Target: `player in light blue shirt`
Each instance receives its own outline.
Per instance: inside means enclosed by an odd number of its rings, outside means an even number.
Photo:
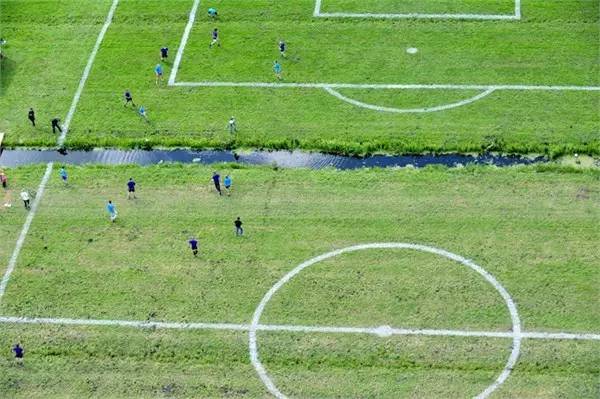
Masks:
[[[226,193],[229,197],[231,193],[232,178],[231,180],[231,177],[229,175],[226,175],[224,179],[224,186],[226,190]]]
[[[106,209],[109,214],[111,222],[113,222],[116,220],[117,216],[117,212],[116,207],[112,202],[113,201],[109,200],[106,206]]]
[[[68,174],[67,173],[64,167],[64,166],[60,168],[59,174],[65,185],[67,185]]]
[[[275,59],[273,66],[273,70],[277,79],[281,80],[282,78],[282,67],[280,63],[276,60]]]
[[[217,10],[215,8],[211,7],[208,10],[208,16],[214,19],[216,19],[218,16]]]
[[[156,77],[156,85],[159,85],[160,82],[162,82],[163,70],[161,64],[157,64],[154,69]]]

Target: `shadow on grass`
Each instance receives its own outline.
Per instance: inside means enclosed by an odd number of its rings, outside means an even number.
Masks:
[[[8,87],[16,72],[17,68],[17,63],[13,60],[3,51],[3,56],[0,60],[0,96],[4,95]]]

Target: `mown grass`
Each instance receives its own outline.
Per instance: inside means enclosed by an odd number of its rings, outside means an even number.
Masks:
[[[508,168],[343,170],[275,170],[264,167],[165,165],[148,167],[69,167],[71,182],[67,188],[53,175],[0,308],[1,315],[86,318],[247,323],[265,292],[288,271],[304,260],[333,249],[364,242],[416,242],[440,247],[474,260],[495,276],[515,299],[526,331],[600,332],[598,250],[600,213],[597,170],[580,171],[553,166]],[[5,358],[0,365],[2,390],[14,397],[75,397],[83,395],[118,397],[194,396],[205,397],[262,397],[266,393],[248,361],[245,332],[213,332],[141,331],[119,328],[3,326],[0,335],[3,348],[20,339],[29,351],[23,370]],[[473,272],[435,256],[392,250],[348,254],[311,266],[283,287],[265,310],[263,322],[285,324],[376,326],[387,323],[399,327],[509,330],[510,323],[501,298]],[[346,336],[259,332],[260,355],[277,384],[293,397],[469,397],[477,394],[498,375],[510,350],[510,340]],[[525,341],[523,358],[498,397],[597,397],[598,346],[589,342]],[[234,189],[232,197],[218,197],[209,183],[212,169],[233,175]],[[111,225],[103,208],[107,198],[116,201],[120,218]],[[138,181],[138,200],[125,200],[125,182],[130,176]],[[201,256],[194,259],[185,243],[191,233],[200,236]],[[245,221],[246,237],[234,237],[232,221],[238,215]]]
[[[600,154],[599,92],[497,92],[469,106],[432,114],[388,114],[355,107],[316,89],[195,88],[156,88],[152,68],[158,60],[158,48],[168,44],[172,54],[164,69],[167,77],[191,6],[190,0],[169,1],[168,9],[159,1],[143,2],[133,0],[121,2],[97,58],[73,122],[66,146],[74,148],[111,147],[136,148],[164,147],[302,149],[351,154],[377,153],[464,152],[498,151],[516,153],[544,153],[554,156],[570,153]],[[185,52],[178,77],[178,81],[275,81],[270,66],[278,54],[276,44],[281,37],[289,43],[289,56],[283,63],[285,82],[420,83],[598,85],[598,48],[594,44],[598,34],[598,8],[593,0],[524,3],[522,21],[438,21],[416,20],[381,21],[311,18],[314,1],[298,0],[281,3],[264,0],[250,2],[237,0],[225,3],[203,2]],[[346,91],[342,93],[373,104],[421,107],[469,97],[471,92],[410,91]],[[54,136],[34,134],[20,116],[6,125],[8,145],[54,145]],[[121,107],[123,90],[131,89],[136,102],[147,107],[150,123],[145,123],[132,110]],[[223,48],[208,50],[209,33],[214,24],[222,31]],[[27,83],[27,69],[23,69],[19,83],[11,82],[13,90],[35,91],[38,85]],[[215,4],[222,15],[216,24],[206,18],[204,9]],[[324,2],[324,8],[355,8],[356,3],[336,1]],[[239,131],[235,136],[226,132],[227,119],[236,115]],[[11,2],[4,13],[8,22],[15,7],[27,8],[29,3]],[[50,22],[67,11],[45,8]],[[400,7],[392,1],[377,3],[381,9]],[[420,48],[415,57],[404,53],[407,46]],[[22,34],[21,22],[14,24],[15,36]],[[472,9],[472,2],[462,1],[455,5]],[[92,47],[81,42],[79,51],[88,51]],[[489,5],[497,11],[505,5],[495,2]],[[10,103],[14,115],[21,113]],[[412,2],[407,7],[422,6]]]

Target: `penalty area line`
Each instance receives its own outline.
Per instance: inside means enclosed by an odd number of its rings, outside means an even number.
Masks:
[[[395,335],[402,336],[436,336],[459,337],[506,338],[514,338],[514,334],[510,332],[480,331],[436,329],[417,329],[393,328],[389,326],[369,327],[310,326],[296,325],[271,325],[259,324],[255,330],[262,331],[283,332],[321,333],[334,334],[362,334],[375,335],[381,337],[387,337]],[[89,326],[114,326],[147,329],[206,330],[250,331],[251,324],[189,322],[191,323],[173,322],[147,321],[96,319],[48,318],[37,318],[0,316],[0,323],[11,324],[36,324],[43,325],[47,324],[60,325]],[[600,334],[586,333],[576,333],[560,332],[556,333],[542,332],[521,332],[520,337],[527,339],[583,340],[600,340]]]

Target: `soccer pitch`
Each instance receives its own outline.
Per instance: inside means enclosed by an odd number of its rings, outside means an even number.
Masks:
[[[11,397],[263,397],[269,393],[279,397],[460,397],[597,398],[600,332],[598,250],[600,214],[597,170],[579,171],[548,166],[500,169],[488,167],[340,171],[277,170],[266,167],[165,165],[149,167],[69,167],[71,180],[67,187],[53,174],[0,303],[0,337],[3,342],[22,341],[28,350],[24,368],[0,359],[0,391]],[[26,212],[16,205],[4,211],[0,242],[14,242]],[[214,169],[234,177],[232,197],[218,197],[209,180]],[[9,170],[15,185],[30,185],[45,172],[43,166]],[[107,198],[116,202],[120,217],[112,225],[102,209]],[[133,176],[138,183],[138,200],[125,200],[125,181]],[[201,254],[195,259],[185,243],[191,234],[200,237]],[[245,237],[235,237],[232,222],[239,215],[244,222]]]
[[[108,21],[106,35],[100,44],[65,145],[76,148],[107,147],[299,148],[344,153],[451,151],[495,151],[560,154],[573,152],[598,154],[600,146],[600,90],[597,43],[599,14],[596,0],[534,1],[372,1],[328,0],[254,1],[174,0],[169,2],[120,0],[110,21],[105,16],[116,1],[96,0],[83,16],[76,1],[36,3],[14,0],[2,3],[2,26],[14,39],[9,42],[0,105],[9,111],[0,123],[8,145],[53,145],[56,138],[45,131],[29,127],[23,113],[31,105],[44,111],[69,107],[66,99],[51,97],[57,88],[71,94],[85,63],[85,57],[50,57],[51,67],[38,70],[42,44],[61,53],[87,54],[94,47],[93,36]],[[172,53],[165,65],[166,80],[160,88],[155,85],[151,70],[158,60],[158,49],[167,44]],[[132,110],[122,107],[121,95],[130,88],[137,103],[146,106],[151,123],[145,123]],[[223,47],[209,49],[210,31],[218,26]],[[225,124],[232,115],[238,119],[239,133],[230,135]],[[275,58],[283,65],[283,80],[278,82],[271,69]],[[280,57],[276,45],[282,38],[288,45],[287,58]],[[50,37],[66,37],[76,33],[82,40],[56,43]],[[214,22],[205,13],[211,5],[219,9],[219,18]],[[41,27],[37,37],[25,34],[25,26]],[[30,79],[38,73],[46,77],[43,84]],[[55,20],[69,20],[69,24],[54,24]]]

